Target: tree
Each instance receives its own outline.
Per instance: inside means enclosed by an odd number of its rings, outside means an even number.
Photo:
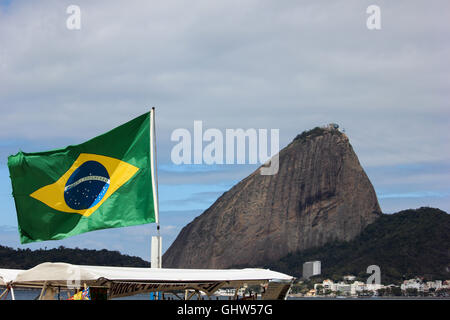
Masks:
[[[383,296],[387,295],[387,290],[385,288],[381,288],[377,290],[377,295],[379,296]]]
[[[395,296],[400,296],[402,295],[402,291],[400,287],[396,286],[391,287],[391,291],[390,289],[392,295]]]
[[[323,286],[321,285],[317,285],[316,288],[316,294],[322,294],[323,292]]]
[[[407,288],[406,291],[406,295],[409,296],[417,296],[418,292],[417,288]]]

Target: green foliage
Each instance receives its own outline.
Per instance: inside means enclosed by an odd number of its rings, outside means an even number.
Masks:
[[[417,296],[418,294],[418,289],[414,288],[407,288],[406,291],[406,295],[409,296]]]
[[[378,297],[379,296],[400,296],[402,295],[402,291],[400,287],[398,286],[393,286],[391,287],[381,288],[377,290]]]
[[[119,251],[97,250],[80,249],[78,248],[72,249],[61,246],[57,248],[48,250],[44,249],[35,250],[25,249],[15,249],[8,247],[0,246],[0,268],[23,269],[28,269],[44,262],[63,262],[81,265],[115,266],[130,267],[149,267],[150,263],[138,257],[123,255]]]
[[[335,281],[340,280],[347,274],[353,274],[363,281],[370,276],[366,272],[368,265],[378,265],[381,270],[381,280],[383,284],[400,283],[404,278],[408,279],[417,276],[423,276],[425,280],[450,279],[450,274],[447,270],[450,266],[450,215],[436,208],[421,207],[423,208],[406,210],[393,214],[384,214],[373,223],[366,227],[358,237],[349,242],[337,242],[328,244],[324,246],[290,254],[277,261],[267,263],[265,267],[299,277],[301,276],[303,262],[321,260],[322,278],[326,277]]]
[[[338,130],[331,130],[323,128],[318,127],[312,128],[314,129],[304,131],[300,134],[299,134],[295,137],[294,141],[310,139],[323,135],[326,132],[333,135],[341,135],[340,131]]]
[[[314,138],[314,137],[322,135],[325,131],[326,130],[319,127],[316,127],[310,130],[304,131],[301,134],[297,135],[295,139],[293,140],[303,140],[307,138]]]

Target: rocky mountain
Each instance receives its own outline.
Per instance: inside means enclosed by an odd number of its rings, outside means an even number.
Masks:
[[[279,172],[274,175],[261,175],[258,169],[221,196],[212,206],[186,226],[182,230],[163,258],[163,266],[177,268],[226,268],[237,265],[264,265],[271,261],[276,261],[290,253],[321,246],[332,241],[348,241],[359,235],[364,228],[380,216],[381,212],[374,189],[362,167],[346,135],[331,126],[324,128],[316,128],[298,135],[292,142],[279,153]]]

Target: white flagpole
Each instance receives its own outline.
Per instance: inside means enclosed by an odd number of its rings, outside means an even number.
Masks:
[[[152,237],[151,254],[151,268],[162,268],[162,261],[161,257],[162,249],[160,232],[159,215],[158,185],[157,174],[157,164],[156,141],[155,118],[155,109],[153,106],[150,112],[150,141],[151,165],[152,187],[153,196],[154,202],[155,222],[157,225],[157,237]]]

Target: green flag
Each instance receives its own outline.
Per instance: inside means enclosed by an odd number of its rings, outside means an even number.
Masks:
[[[61,239],[78,234],[95,230],[135,225],[155,222],[155,216],[151,170],[150,135],[150,113],[146,113],[106,133],[81,144],[47,152],[27,153],[21,152],[8,158],[8,163],[16,208],[21,244],[37,241]]]

